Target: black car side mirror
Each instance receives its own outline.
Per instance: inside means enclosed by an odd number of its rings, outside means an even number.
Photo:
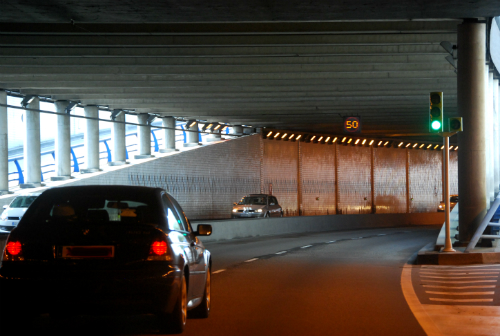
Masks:
[[[212,226],[207,224],[199,224],[195,233],[196,236],[210,236],[212,233]]]

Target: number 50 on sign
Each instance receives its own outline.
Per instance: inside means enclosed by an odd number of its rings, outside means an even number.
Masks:
[[[361,131],[361,121],[360,117],[344,117],[343,125],[343,129],[345,133],[360,133]]]

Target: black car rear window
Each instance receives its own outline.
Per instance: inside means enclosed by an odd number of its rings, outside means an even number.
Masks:
[[[133,224],[156,225],[160,224],[160,217],[158,209],[157,202],[154,197],[144,197],[144,195],[118,195],[115,193],[101,193],[97,194],[81,193],[64,193],[60,194],[45,194],[39,197],[39,198],[28,211],[20,224],[25,225],[32,223],[64,224],[79,223],[85,222],[98,224],[103,223],[114,223]]]

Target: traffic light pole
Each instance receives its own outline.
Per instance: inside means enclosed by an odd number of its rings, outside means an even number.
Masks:
[[[444,190],[445,214],[445,245],[442,252],[456,252],[452,247],[450,231],[450,200],[449,177],[449,137],[457,133],[455,132],[444,132],[440,134],[443,138],[443,144],[444,146],[443,150],[444,156],[443,164],[444,168],[444,186],[443,190]]]

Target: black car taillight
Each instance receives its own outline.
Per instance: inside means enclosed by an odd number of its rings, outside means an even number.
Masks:
[[[168,244],[165,238],[162,237],[162,239],[158,239],[152,242],[147,260],[154,260],[158,261],[158,260],[162,261],[171,260],[170,256],[168,253]]]
[[[20,261],[24,260],[23,252],[22,247],[22,243],[18,241],[8,241],[5,247],[3,258],[3,261]]]

